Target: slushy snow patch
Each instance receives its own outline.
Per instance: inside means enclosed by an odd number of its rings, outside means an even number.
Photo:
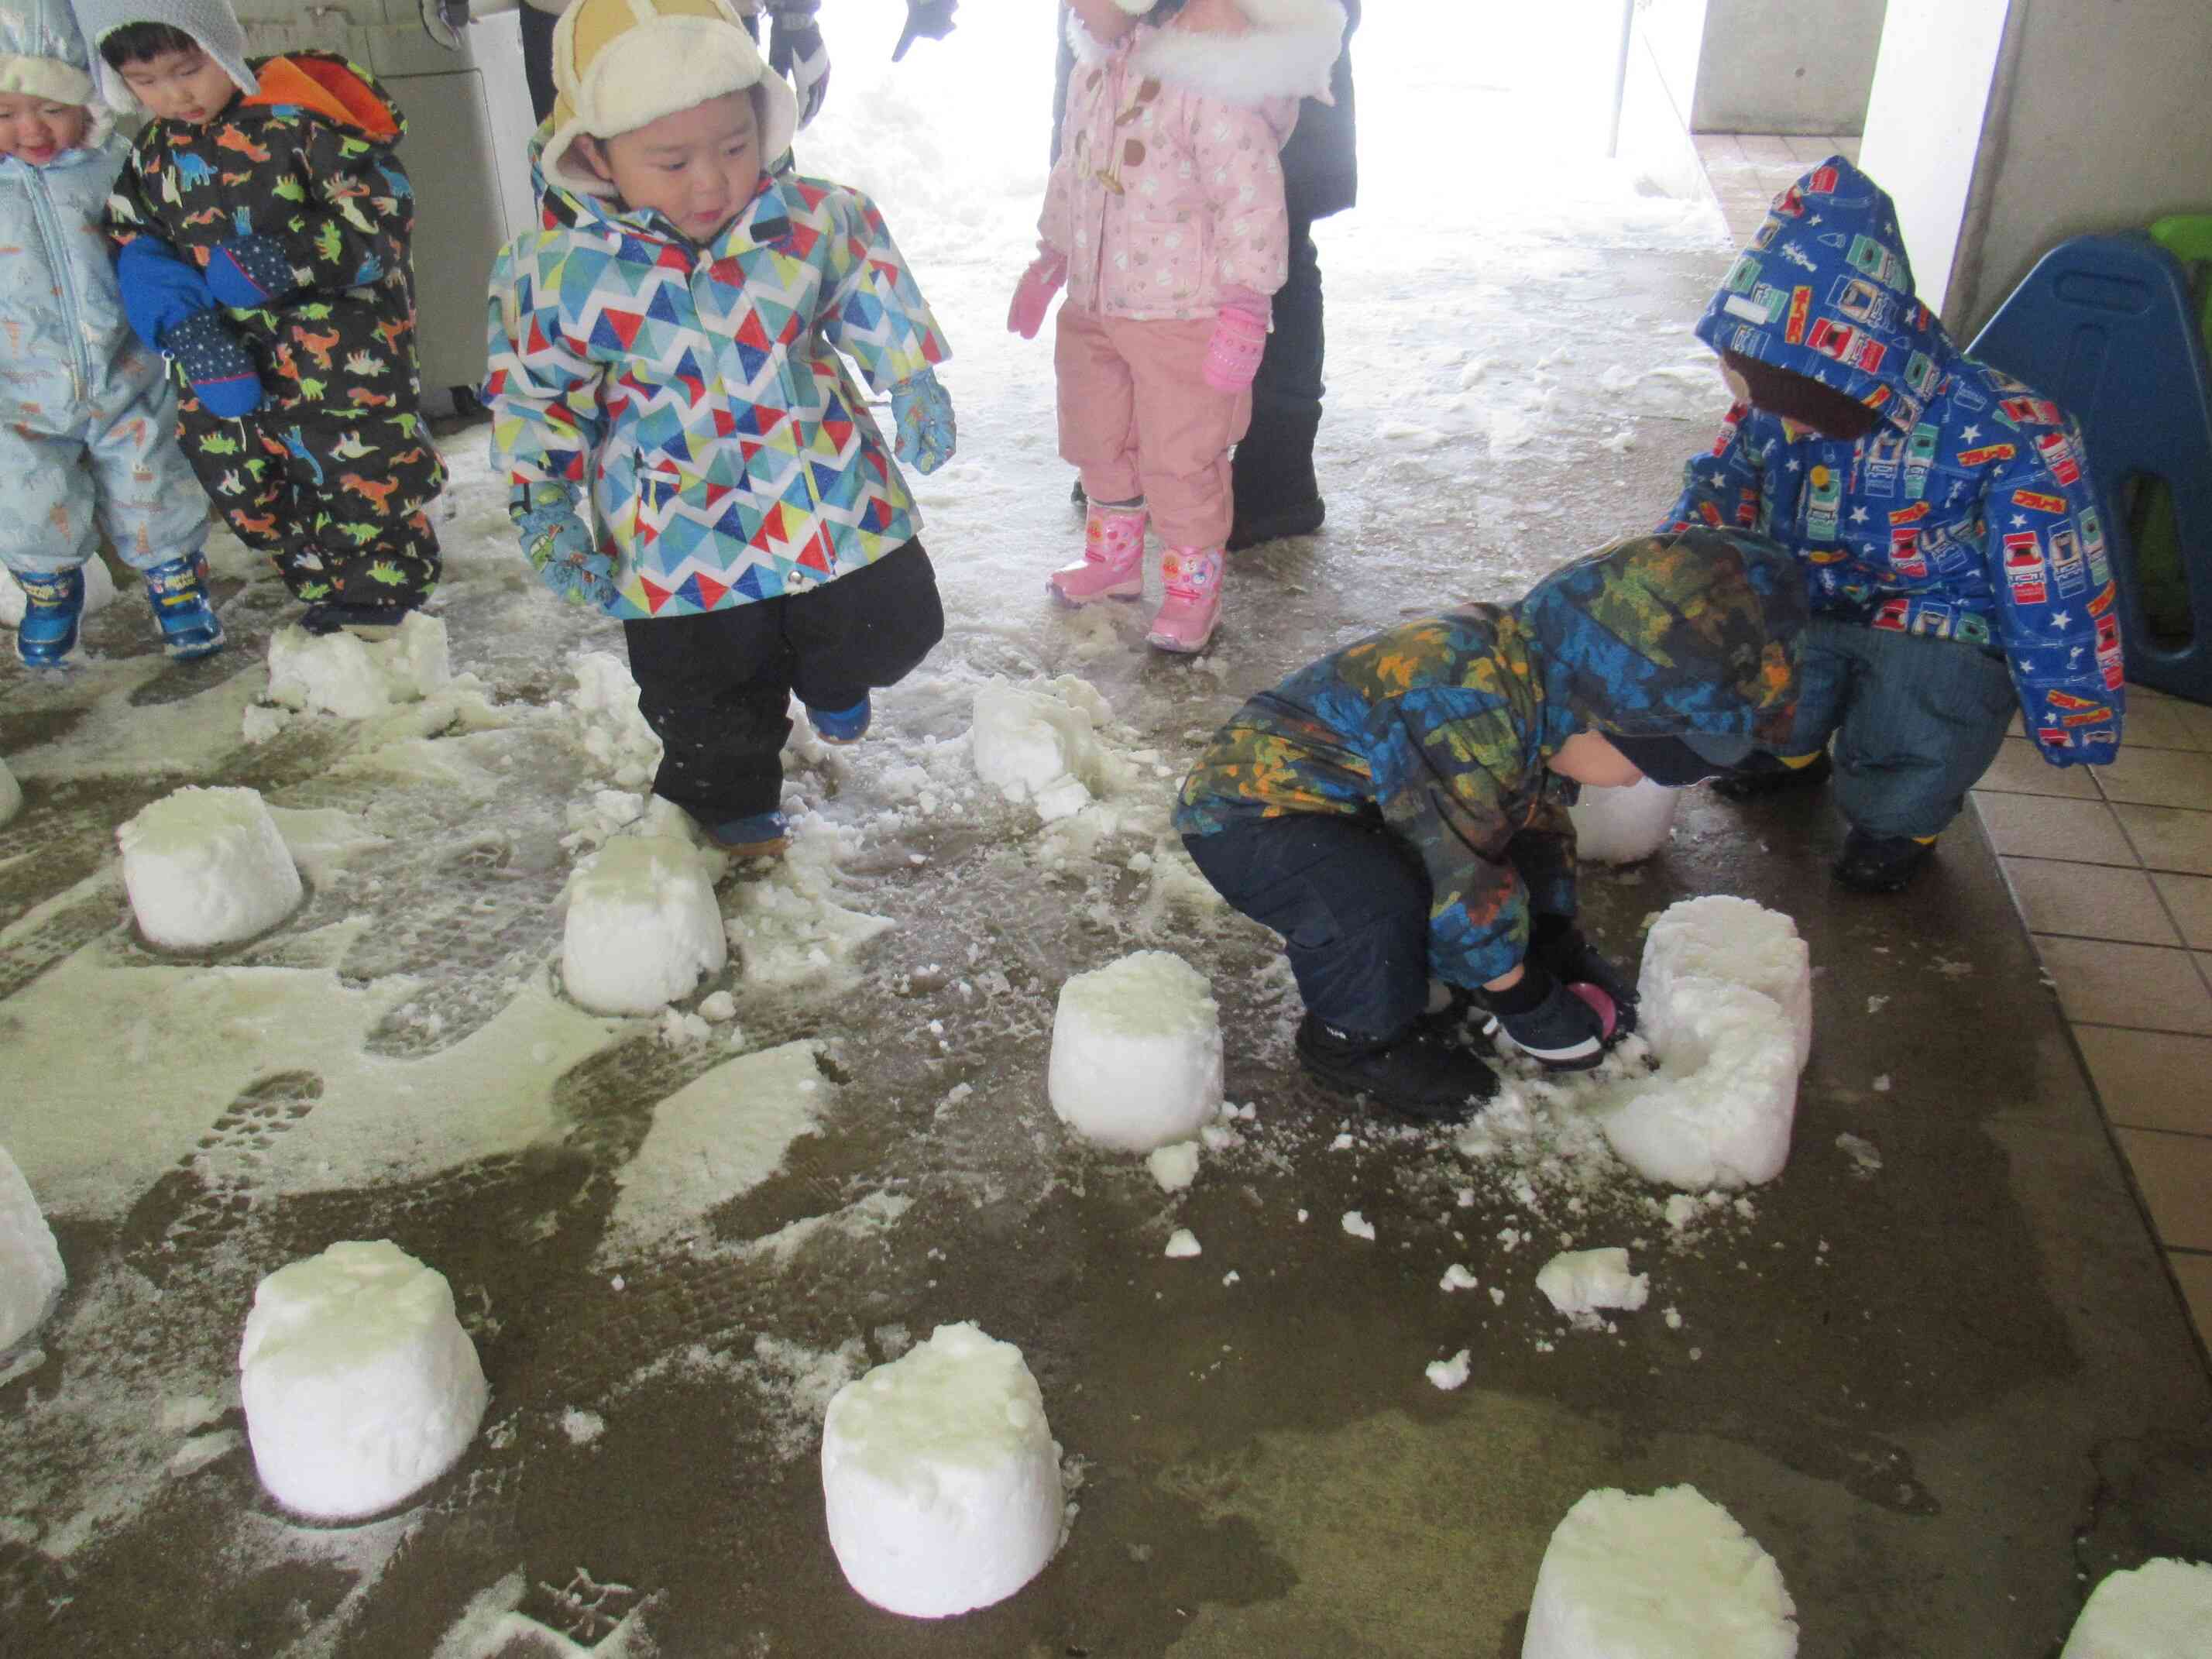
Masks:
[[[2171,1558],[2154,1559],[2137,1570],[2112,1572],[2100,1583],[2084,1607],[2063,1650],[2060,1659],[2201,1659],[2212,1651],[2212,1567]]]
[[[1576,855],[1583,861],[1599,864],[1626,864],[1649,858],[1667,843],[1679,805],[1680,792],[1646,779],[1622,787],[1584,787],[1569,812],[1577,833]]]
[[[29,1334],[45,1318],[66,1283],[66,1274],[55,1238],[20,1167],[4,1149],[0,1149],[0,1352],[5,1352]]]
[[[1625,1086],[1599,1122],[1614,1152],[1646,1180],[1689,1191],[1739,1188],[1773,1179],[1788,1159],[1797,1089],[1796,1051],[1789,1020],[1771,997],[1721,980],[1687,976],[1668,981],[1662,1001],[1647,994],[1642,1003],[1643,1028],[1662,1061],[1657,1075]]]
[[[287,917],[303,898],[303,886],[291,854],[261,796],[252,788],[187,787],[149,805],[117,830],[125,883],[141,930],[152,944],[171,949],[203,949],[242,941],[268,930]]]
[[[1646,941],[1638,989],[1645,1006],[1668,1004],[1676,982],[1686,977],[1712,978],[1748,988],[1774,1000],[1790,1020],[1799,1072],[1808,1057],[1812,1035],[1811,975],[1808,950],[1790,917],[1739,897],[1715,895],[1683,901],[1670,906],[1653,925]]]
[[[21,810],[23,798],[21,787],[6,765],[3,759],[0,759],[0,826],[3,826],[12,820]]]
[[[1048,1091],[1054,1113],[1084,1138],[1109,1148],[1139,1154],[1194,1138],[1213,1119],[1222,1101],[1224,1049],[1215,1002],[1206,977],[1174,953],[1147,950],[1071,978],[1063,985],[1057,1004],[1048,1065]]]
[[[96,556],[88,559],[82,568],[85,586],[82,616],[88,618],[107,607],[118,597],[115,583],[103,560]],[[21,586],[6,568],[0,567],[0,625],[19,629],[26,613],[27,599]]]
[[[702,976],[718,974],[727,963],[727,940],[706,866],[692,848],[671,837],[622,837],[610,842],[580,866],[570,886],[562,951],[562,980],[572,999],[592,1012],[647,1015],[690,992]]]
[[[472,1440],[488,1401],[487,1384],[472,1342],[459,1322],[447,1279],[386,1241],[338,1243],[317,1256],[291,1263],[261,1280],[246,1323],[239,1360],[249,1443],[263,1486],[287,1509],[319,1520],[366,1516],[399,1502],[450,1468]]]
[[[1677,1486],[1645,1497],[1612,1489],[1595,1490],[1578,1500],[1554,1531],[1540,1565],[1522,1648],[1522,1659],[1792,1659],[1798,1648],[1794,1605],[1775,1563],[1725,1510],[1688,1486]]]
[[[388,639],[372,643],[342,631],[317,636],[295,625],[280,629],[270,641],[268,699],[294,711],[317,710],[354,720],[382,714],[398,704],[421,701],[452,684],[447,628],[442,620],[418,611],[409,614]]]
[[[822,1473],[830,1541],[848,1582],[866,1600],[890,1612],[938,1619],[989,1605],[1014,1594],[1048,1563],[1057,1547],[1065,1509],[1057,1446],[1052,1440],[1040,1391],[1018,1349],[964,1322],[938,1327],[930,1340],[839,1389],[830,1401],[823,1431]]]
[[[1599,1309],[1638,1310],[1645,1305],[1649,1292],[1648,1275],[1631,1273],[1626,1249],[1611,1247],[1580,1251],[1563,1251],[1553,1256],[1537,1274],[1537,1286],[1558,1311],[1572,1316],[1593,1315]]]
[[[1097,690],[1081,679],[1063,676],[1039,686],[1018,686],[996,678],[976,690],[973,706],[972,757],[978,776],[1012,801],[1032,803],[1046,823],[1066,817],[1089,805],[1101,786],[1102,758],[1097,728],[1110,721],[1110,710]]]

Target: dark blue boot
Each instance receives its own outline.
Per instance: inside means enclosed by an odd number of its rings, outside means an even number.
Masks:
[[[76,647],[84,596],[84,579],[81,568],[47,574],[15,574],[27,598],[27,609],[17,635],[16,652],[22,663],[30,667],[58,666]]]
[[[167,562],[143,572],[150,605],[161,631],[167,653],[173,659],[189,661],[220,651],[226,640],[222,624],[213,608],[208,569],[204,556],[198,552]]]

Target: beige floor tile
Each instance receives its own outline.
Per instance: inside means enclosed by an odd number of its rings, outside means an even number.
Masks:
[[[2136,869],[2042,859],[2007,858],[2000,860],[2030,932],[2176,946],[2184,943],[2147,874]]]
[[[2114,802],[2196,809],[2212,809],[2212,754],[2167,749],[2124,747],[2110,764],[2092,769],[2106,798]]]
[[[2212,1250],[2212,1138],[2123,1128],[2115,1131],[2151,1214],[2154,1231],[2162,1244],[2187,1249]]]
[[[2145,866],[2154,869],[2212,875],[2212,812],[2124,805],[2111,808]]]
[[[1786,169],[1794,166],[1796,159],[1785,137],[1770,134],[1739,134],[1738,138],[1747,159],[1760,166]]]
[[[2212,1036],[2212,997],[2189,953],[2179,949],[2037,934],[2034,943],[2057,988],[2063,1012],[2070,1021]]]
[[[2128,687],[2124,732],[2123,753],[2145,749],[2205,750],[2212,747],[2212,726],[2196,717],[2200,711],[2195,706],[2147,695],[2142,688]]]
[[[1858,161],[1861,151],[1862,138],[1855,136],[1838,137],[1832,141],[1837,151],[1844,155],[1856,165]]]
[[[1972,797],[1994,849],[2002,855],[2063,859],[2126,866],[2136,865],[2134,851],[2120,829],[2114,809],[2100,802],[2024,794],[1978,792]]]
[[[2201,1254],[2170,1253],[2167,1260],[2181,1288],[2200,1341],[2212,1349],[2212,1255]]]
[[[2212,950],[2212,878],[2160,872],[2153,876],[2154,884],[2180,930],[2183,943],[2197,950]]]
[[[2117,1126],[2212,1136],[2212,1038],[2080,1024],[2074,1030],[2109,1120]]]
[[[1978,789],[2078,799],[2100,799],[2100,793],[2090,768],[2077,766],[2061,768],[2051,765],[2041,757],[2038,745],[2026,738],[2007,738],[1995,761],[1976,786]]]

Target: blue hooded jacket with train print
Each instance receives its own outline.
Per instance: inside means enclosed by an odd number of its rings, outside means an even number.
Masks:
[[[1917,296],[1891,198],[1844,158],[1834,156],[1783,192],[1695,327],[1707,345],[1814,379],[1869,406],[1881,420],[1858,441],[1833,440],[1771,412],[1741,404],[1729,412],[1715,447],[1685,467],[1685,489],[1663,527],[1699,524],[1755,530],[1790,547],[1803,562],[1814,614],[2001,650],[2009,665],[2028,732],[2054,765],[2111,761],[2121,738],[2124,668],[2116,589],[2079,428],[2055,403],[1960,350]]]

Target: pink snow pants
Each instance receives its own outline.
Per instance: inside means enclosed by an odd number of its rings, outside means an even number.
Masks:
[[[1251,393],[1224,394],[1207,386],[1201,373],[1214,319],[1139,320],[1107,317],[1065,303],[1059,308],[1055,349],[1060,454],[1079,468],[1085,492],[1092,501],[1113,503],[1143,495],[1164,541],[1170,546],[1218,549],[1227,538],[1233,512],[1229,452],[1250,422]]]

